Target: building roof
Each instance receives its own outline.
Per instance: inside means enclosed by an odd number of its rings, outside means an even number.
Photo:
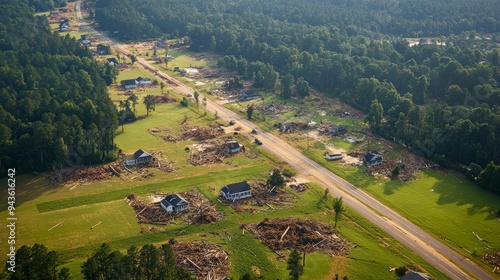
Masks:
[[[165,207],[172,206],[174,207],[184,205],[188,205],[188,202],[183,198],[179,195],[175,194],[169,194],[171,195],[167,195],[161,202],[161,204]]]
[[[136,81],[133,79],[130,79],[126,80],[122,80],[121,83],[123,86],[132,85],[136,85]]]
[[[246,182],[248,181],[243,181],[241,182],[230,184],[227,185],[222,188],[222,192],[230,194],[238,193],[248,191],[250,191],[250,185]]]
[[[226,144],[227,144],[227,148],[233,150],[231,149],[236,149],[240,148],[240,146],[238,142],[236,141],[227,141]]]
[[[378,151],[374,150],[370,152],[364,156],[364,160],[367,162],[371,162],[373,160],[377,159],[378,157],[382,157],[382,156]]]
[[[428,274],[419,272],[412,271],[408,273],[401,278],[403,280],[428,280],[432,279]]]
[[[107,59],[108,63],[118,64],[118,61],[114,58],[109,58]]]
[[[141,149],[137,150],[133,155],[134,159],[138,159],[139,157],[146,156],[151,156],[150,154],[146,152]]]

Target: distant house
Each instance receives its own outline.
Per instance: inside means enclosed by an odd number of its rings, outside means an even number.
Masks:
[[[241,151],[241,147],[237,141],[227,141],[226,144],[227,149],[227,153],[230,154],[237,153]]]
[[[126,165],[130,166],[137,165],[143,163],[147,163],[152,161],[154,159],[153,158],[150,154],[146,152],[141,149],[139,149],[133,154],[124,156],[124,160]]]
[[[167,211],[168,212],[180,212],[185,210],[188,208],[189,204],[186,200],[179,195],[175,194],[170,194],[165,197],[160,203],[161,207]]]
[[[106,55],[110,54],[110,47],[109,45],[99,44],[98,44],[96,49],[98,54],[102,55]],[[108,61],[109,63],[109,60]]]
[[[70,20],[66,18],[62,18],[61,20],[60,18],[59,25],[59,31],[67,31],[69,28],[69,24]]]
[[[229,184],[225,186],[221,189],[221,195],[225,197],[226,199],[231,200],[237,200],[252,196],[250,186],[246,181],[242,181],[242,182],[231,184]]]
[[[341,154],[335,154],[329,155],[331,154],[327,154],[326,156],[325,154],[325,159],[329,160],[330,161],[341,159],[343,158],[343,155]]]
[[[82,34],[81,37],[82,41],[90,39],[89,38],[89,34]]]
[[[107,58],[108,64],[112,66],[117,66],[119,65],[118,61],[114,58]]]
[[[374,150],[364,156],[364,164],[369,167],[372,166],[377,165],[382,163],[383,157],[378,151]]]
[[[244,101],[256,99],[260,97],[260,96],[257,92],[250,90],[240,93],[239,98],[240,101]]]
[[[150,79],[146,78],[139,77],[135,79],[137,85],[148,85],[152,84],[152,81]]]
[[[161,48],[162,48],[162,49],[166,47],[166,42],[162,40],[161,41],[157,41],[156,46],[156,47]]]
[[[332,135],[336,135],[343,134],[347,133],[347,128],[345,126],[341,125],[339,126],[332,126],[329,130]]]
[[[428,274],[419,272],[411,271],[402,277],[401,280],[430,280],[432,279]]]
[[[124,89],[129,89],[136,88],[137,86],[136,80],[134,79],[130,79],[126,80],[123,80],[122,79],[121,84]]]
[[[91,41],[87,40],[82,40],[81,43],[86,46],[89,47],[91,46]]]

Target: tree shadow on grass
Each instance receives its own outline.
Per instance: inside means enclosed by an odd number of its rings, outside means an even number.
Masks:
[[[500,197],[480,188],[471,182],[464,178],[458,178],[452,174],[446,176],[434,172],[426,171],[426,175],[434,177],[439,180],[433,185],[433,192],[434,192],[440,195],[437,201],[438,205],[453,204],[460,206],[467,205],[467,214],[472,216],[478,214],[487,213],[486,220],[497,219],[496,212],[500,207]]]
[[[24,203],[30,201],[39,197],[46,194],[53,193],[63,187],[62,185],[52,185],[49,180],[42,175],[35,176],[28,174],[18,175],[15,178],[15,207],[18,207]],[[0,202],[0,209],[7,209],[7,199],[2,199]],[[7,186],[7,178],[2,179]]]

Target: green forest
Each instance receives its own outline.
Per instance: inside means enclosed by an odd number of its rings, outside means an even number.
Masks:
[[[427,1],[322,1],[238,1],[216,0],[210,1],[98,0],[93,3],[96,18],[104,29],[115,31],[125,40],[148,39],[163,34],[186,39],[193,51],[210,50],[227,56],[218,64],[238,73],[243,79],[252,79],[255,87],[278,89],[284,99],[293,97],[289,88],[297,80],[296,88],[314,87],[331,96],[336,96],[367,113],[367,121],[374,132],[403,145],[447,168],[451,167],[465,173],[483,187],[497,193],[500,189],[494,182],[500,182],[500,90],[497,85],[500,80],[499,18],[500,8],[494,0],[470,1],[453,0]],[[424,39],[411,47],[406,37],[434,36],[429,42]]]
[[[0,2],[0,169],[0,174],[5,174],[7,168],[15,167],[18,173],[47,170],[56,167],[98,163],[116,158],[117,154],[114,142],[114,135],[118,122],[117,112],[107,93],[107,87],[117,75],[117,70],[94,60],[90,51],[68,35],[64,37],[52,32],[46,17],[34,16],[32,8],[27,5],[28,1],[9,0]]]

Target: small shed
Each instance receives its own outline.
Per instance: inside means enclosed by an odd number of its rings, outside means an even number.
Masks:
[[[183,198],[180,195],[176,194],[170,194],[165,197],[160,203],[161,207],[166,210],[164,211],[171,212],[175,212],[175,213],[183,211],[188,209],[189,205],[189,203]]]
[[[369,167],[372,166],[377,165],[382,163],[383,157],[380,153],[379,151],[373,150],[365,155],[363,160],[365,165]]]
[[[134,154],[130,155],[126,155],[124,158],[125,164],[129,166],[137,165],[138,164],[151,162],[153,159],[153,158],[150,154],[146,152],[141,149],[138,149]]]
[[[221,195],[225,197],[226,199],[231,200],[237,200],[252,196],[251,194],[251,190],[250,186],[246,181],[225,185],[221,190]]]

